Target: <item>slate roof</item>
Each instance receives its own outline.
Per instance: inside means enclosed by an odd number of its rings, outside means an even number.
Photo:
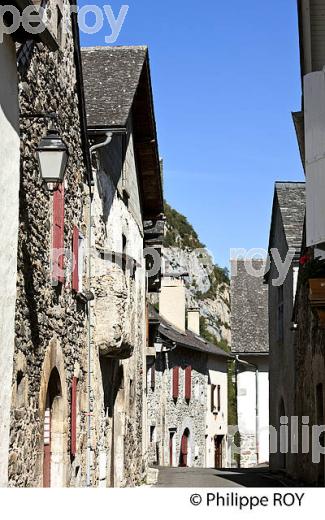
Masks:
[[[188,330],[183,332],[175,327],[159,315],[159,314],[150,304],[149,309],[149,318],[152,319],[159,320],[160,323],[159,328],[159,334],[174,342],[176,342],[178,346],[192,350],[225,358],[232,358],[231,354],[227,353],[222,349],[213,344],[206,341],[203,338]]]
[[[151,79],[148,48],[144,46],[134,47],[107,47],[82,48],[82,55],[84,83],[88,132],[103,132],[105,128],[121,127],[126,128],[128,121],[132,117],[132,129],[134,149],[141,193],[141,200],[144,220],[158,220],[164,211],[163,192],[158,144]]]
[[[276,182],[275,187],[275,199],[278,203],[281,215],[288,248],[293,248],[297,251],[301,251],[303,229],[305,214],[305,208],[306,204],[305,199],[305,182]],[[271,224],[271,235],[273,230]],[[270,243],[272,239],[270,235]]]
[[[144,46],[137,47],[94,47],[82,49],[82,55],[86,101],[88,126],[90,127],[105,126],[125,126],[127,121],[140,80],[141,74],[146,60],[148,56],[148,48]]]
[[[231,319],[232,341],[232,353],[248,354],[261,353],[267,354],[269,350],[268,331],[268,288],[264,283],[265,260],[253,260],[248,263],[244,260],[232,260],[231,287]],[[254,276],[251,268],[260,274],[258,277]]]

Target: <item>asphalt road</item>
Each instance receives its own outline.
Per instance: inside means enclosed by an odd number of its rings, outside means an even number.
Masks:
[[[287,484],[279,477],[271,475],[267,468],[239,469],[228,469],[222,470],[194,468],[164,468],[159,468],[159,475],[156,487],[169,488],[210,488],[249,487],[263,488],[274,487],[286,487]]]

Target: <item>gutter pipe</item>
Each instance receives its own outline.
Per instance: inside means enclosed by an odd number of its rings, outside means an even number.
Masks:
[[[92,368],[91,343],[92,343],[91,330],[91,303],[89,300],[87,304],[88,320],[88,410],[87,433],[87,458],[86,481],[87,487],[91,487],[91,453],[92,449],[91,442],[92,414],[92,399],[91,395],[92,385],[92,378],[91,374]],[[90,192],[89,199],[89,207],[88,230],[88,289],[91,290],[92,265],[91,266],[92,254],[92,236],[91,232],[92,216],[92,196]],[[113,136],[112,132],[107,132],[105,141],[101,143],[94,145],[89,148],[91,158],[97,150],[108,145],[111,141]],[[97,173],[99,169],[97,160]],[[92,185],[94,185],[94,181],[92,178]]]

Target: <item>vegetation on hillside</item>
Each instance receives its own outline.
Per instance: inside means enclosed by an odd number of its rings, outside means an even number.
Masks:
[[[217,346],[226,352],[230,352],[230,347],[227,341],[228,340],[222,339],[218,341],[214,334],[213,334],[209,331],[208,326],[207,319],[201,315],[200,320],[200,333],[201,337],[205,339],[208,342]]]
[[[178,247],[192,250],[205,248],[205,246],[200,240],[198,235],[186,217],[174,209],[165,201],[165,212],[167,224],[167,229],[164,241],[164,246],[168,248],[174,247]],[[221,292],[225,290],[225,285],[229,285],[229,273],[227,268],[222,268],[215,264],[212,271],[209,276],[211,286],[208,292],[203,294],[198,293],[198,297],[201,299],[212,299],[216,296],[217,292]]]
[[[193,249],[206,247],[200,241],[196,232],[185,216],[181,214],[174,209],[165,201],[165,212],[167,223],[167,231],[164,240],[164,247],[176,247]]]

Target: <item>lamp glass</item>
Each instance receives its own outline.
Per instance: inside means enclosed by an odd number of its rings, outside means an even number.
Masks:
[[[68,159],[67,147],[66,146],[55,130],[49,130],[47,136],[42,139],[37,149],[37,154],[40,170],[41,179],[46,183],[58,183],[63,181]]]

